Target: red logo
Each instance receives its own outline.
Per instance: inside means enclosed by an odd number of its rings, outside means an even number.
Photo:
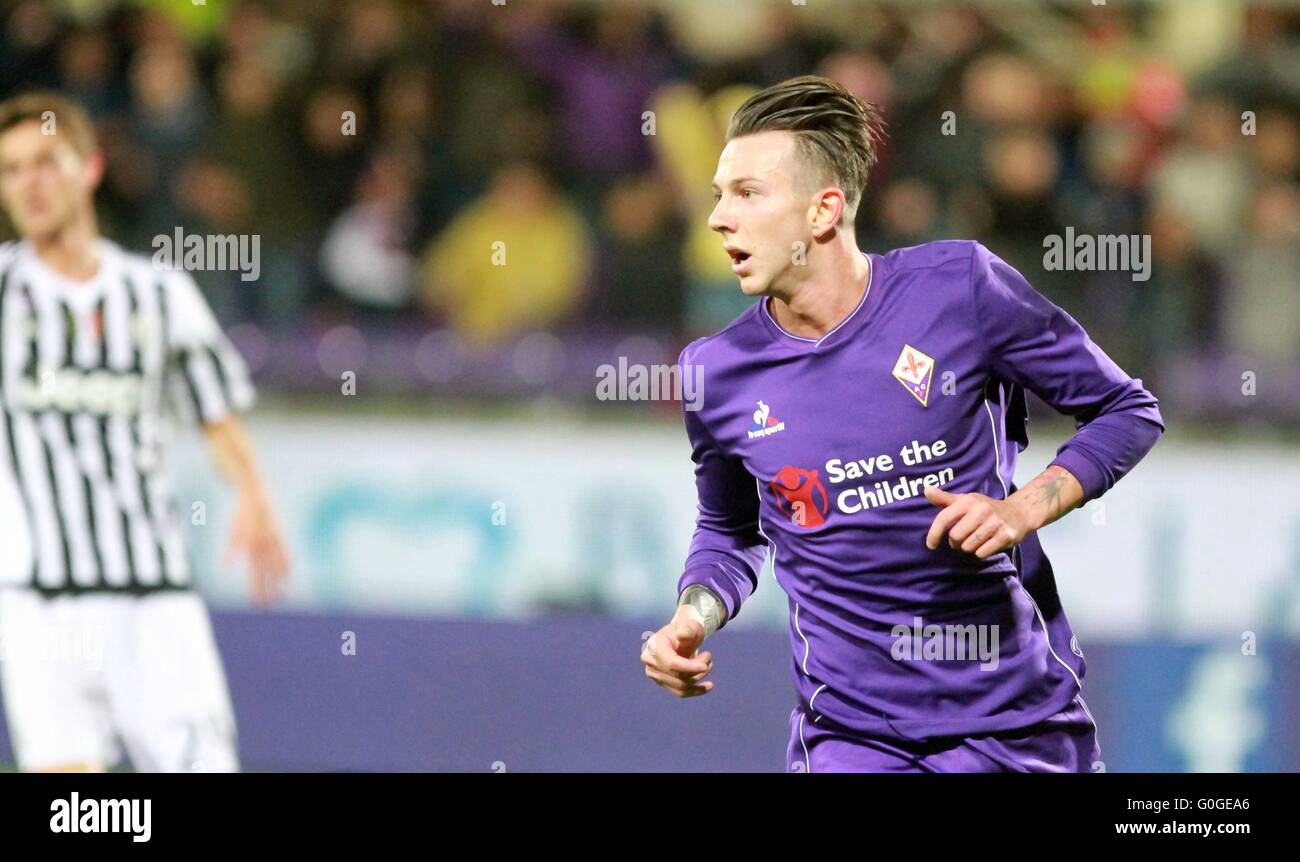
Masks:
[[[829,508],[829,501],[826,490],[818,478],[818,470],[809,471],[791,466],[784,466],[769,485],[776,496],[778,508],[790,517],[795,525],[807,528],[814,528],[823,524]]]

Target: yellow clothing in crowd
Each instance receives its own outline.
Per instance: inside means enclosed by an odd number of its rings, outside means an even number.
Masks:
[[[656,132],[653,141],[663,163],[674,178],[688,206],[689,229],[685,257],[686,270],[690,276],[709,282],[721,282],[738,290],[737,280],[731,269],[731,260],[722,249],[722,238],[708,227],[708,218],[714,206],[711,185],[723,146],[726,128],[731,116],[747,98],[759,91],[756,87],[740,85],[728,87],[706,97],[691,84],[676,84],[664,88],[657,93],[652,106],[656,116]]]
[[[492,341],[529,328],[546,326],[563,318],[573,307],[580,294],[589,257],[587,230],[578,210],[553,194],[547,194],[537,206],[513,206],[509,195],[497,191],[484,196],[464,210],[426,249],[422,270],[422,299],[446,315],[453,330],[474,341]]]

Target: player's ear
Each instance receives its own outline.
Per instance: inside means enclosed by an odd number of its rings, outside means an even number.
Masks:
[[[828,186],[820,189],[816,192],[810,210],[810,226],[814,237],[819,239],[834,228],[838,224],[845,207],[845,200],[841,190],[833,186]]]
[[[105,167],[105,160],[102,152],[97,149],[84,156],[83,165],[83,177],[88,191],[94,191],[103,179]]]

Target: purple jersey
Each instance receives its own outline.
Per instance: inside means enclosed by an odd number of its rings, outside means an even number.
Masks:
[[[1087,501],[1103,494],[1152,447],[1164,429],[1155,398],[1102,352],[1072,318],[1032,289],[1020,274],[976,241],[940,241],[869,257],[872,272],[863,300],[847,319],[819,339],[796,337],[777,326],[763,298],[720,333],[688,344],[679,362],[699,366],[704,399],[683,411],[696,465],[699,515],[679,588],[701,583],[720,595],[732,620],[756,586],[767,554],[789,599],[795,685],[800,704],[810,715],[865,734],[905,740],[952,735],[970,736],[1032,725],[1064,709],[1079,692],[1085,664],[1059,601],[1050,564],[1033,534],[1013,550],[982,559],[946,545],[930,551],[924,539],[939,509],[923,496],[926,485],[1003,499],[1015,490],[1012,479],[1018,452],[1027,446],[1025,388],[1076,420],[1077,431],[1053,460],[1080,480]]]

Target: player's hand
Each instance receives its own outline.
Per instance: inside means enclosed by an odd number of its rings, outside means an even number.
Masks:
[[[705,637],[704,625],[697,610],[687,605],[678,608],[671,622],[646,640],[640,658],[645,667],[646,676],[679,697],[691,697],[705,694],[711,690],[714,682],[702,680],[712,670],[712,655],[707,652],[696,654]]]
[[[281,596],[288,577],[287,555],[272,511],[264,493],[249,488],[239,494],[234,513],[234,523],[225,556],[226,565],[232,563],[235,557],[242,554],[247,556],[250,595],[256,604],[266,606]]]
[[[979,493],[954,494],[932,486],[926,486],[925,495],[931,503],[942,508],[933,521],[926,537],[926,546],[932,550],[937,549],[945,534],[950,547],[972,553],[979,558],[986,558],[993,554],[1010,549],[1024,539],[1032,530],[1027,518],[1016,503],[1009,500],[998,500]]]

